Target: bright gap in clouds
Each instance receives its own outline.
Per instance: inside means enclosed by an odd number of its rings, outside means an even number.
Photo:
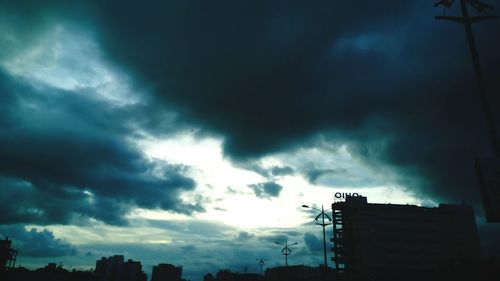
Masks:
[[[223,155],[222,140],[208,137],[202,138],[191,132],[185,132],[165,140],[151,139],[138,141],[138,144],[151,159],[161,159],[173,164],[182,164],[190,167],[190,176],[197,180],[196,190],[182,194],[184,200],[189,201],[201,198],[207,212],[193,215],[200,219],[216,221],[243,229],[252,229],[266,227],[291,228],[311,220],[310,216],[300,207],[304,204],[319,207],[323,204],[328,210],[334,200],[334,192],[355,192],[368,197],[369,202],[401,204],[420,204],[419,199],[413,194],[395,183],[395,177],[388,168],[373,168],[350,155],[346,145],[339,146],[334,149],[314,145],[293,151],[274,154],[259,159],[249,166],[256,165],[265,170],[270,170],[274,167],[291,167],[296,172],[286,175],[263,175],[245,168],[247,165],[235,165]],[[259,198],[249,186],[270,181],[283,186],[279,196]],[[317,181],[312,183],[306,179],[306,174],[311,168],[328,171],[341,171],[327,174]],[[150,211],[146,217],[158,219],[178,219],[178,215],[162,212]]]

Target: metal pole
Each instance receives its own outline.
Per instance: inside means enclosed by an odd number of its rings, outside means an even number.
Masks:
[[[286,268],[288,266],[287,261],[288,254],[287,249],[288,249],[287,240],[285,243],[285,250],[286,248],[285,253],[285,264]]]
[[[494,117],[490,104],[489,98],[483,78],[483,74],[472,28],[472,24],[484,20],[498,18],[493,15],[470,16],[468,12],[467,2],[471,3],[471,0],[460,0],[460,5],[462,16],[461,17],[451,16],[437,16],[434,18],[439,19],[453,21],[464,25],[465,30],[472,59],[477,83],[479,88],[479,96],[481,101],[481,105],[485,120],[491,145],[492,151],[495,157],[500,157],[500,143]],[[482,11],[485,9],[493,9],[493,7],[475,0],[474,2],[478,7],[474,6],[478,11]],[[442,3],[439,1],[436,6]]]
[[[496,157],[500,157],[500,144],[493,115],[490,106],[490,104],[486,90],[483,77],[482,70],[473,32],[472,29],[472,23],[468,13],[467,6],[464,0],[460,0],[460,4],[464,21],[463,22],[469,45],[469,47],[473,62],[476,79],[479,87],[479,92],[483,111],[486,121],[487,125],[493,152]]]
[[[263,268],[264,264],[265,264],[263,259],[261,258],[259,262],[260,267],[261,275],[263,275]]]
[[[327,268],[327,259],[326,246],[326,242],[325,225],[326,227],[325,221],[325,217],[324,208],[322,204],[322,222],[323,234],[324,258],[324,267]]]

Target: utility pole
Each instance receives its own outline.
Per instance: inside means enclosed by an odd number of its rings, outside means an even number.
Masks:
[[[462,17],[454,16],[436,16],[435,18],[439,20],[447,20],[462,24],[464,25],[465,31],[467,36],[469,47],[473,62],[475,74],[478,85],[482,108],[488,130],[490,140],[494,156],[496,157],[500,157],[500,143],[496,127],[494,116],[490,107],[490,103],[483,78],[482,70],[478,53],[472,28],[472,24],[480,21],[497,18],[495,15],[469,16],[468,5],[472,6],[477,11],[481,13],[488,10],[493,10],[494,8],[489,5],[476,0],[459,0],[460,4],[460,8],[462,13]],[[448,8],[456,1],[454,0],[441,0],[434,5],[437,6],[442,5]]]
[[[480,13],[487,11],[491,11],[495,8],[477,0],[459,0],[462,16],[436,16],[435,18],[439,20],[447,20],[462,24],[464,25],[473,62],[475,74],[479,89],[479,94],[482,108],[494,157],[483,159],[476,159],[475,163],[475,167],[479,182],[480,191],[483,203],[483,208],[485,212],[486,221],[500,223],[500,143],[494,116],[486,87],[483,79],[483,75],[479,57],[472,28],[472,24],[480,21],[498,18],[494,15],[489,15],[469,16],[468,6]],[[441,5],[447,8],[451,7],[455,0],[441,0],[435,4],[436,7]]]

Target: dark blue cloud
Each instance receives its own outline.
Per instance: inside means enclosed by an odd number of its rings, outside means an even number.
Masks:
[[[244,242],[250,242],[248,241],[255,237],[255,235],[245,231],[240,231],[236,239],[237,241]]]
[[[398,171],[402,185],[444,201],[471,198],[476,202],[479,198],[470,190],[463,196],[455,191],[457,185],[462,189],[476,184],[470,163],[479,155],[488,155],[488,146],[471,66],[461,27],[455,24],[433,20],[442,11],[420,1],[387,1],[382,4],[373,1],[337,2],[324,0],[312,4],[301,1],[256,1],[248,2],[220,1],[208,4],[204,1],[167,1],[137,5],[135,1],[122,1],[118,10],[115,3],[106,1],[61,3],[57,2],[37,11],[38,4],[21,5],[9,0],[4,8],[12,14],[29,18],[31,23],[65,20],[94,30],[100,46],[110,59],[130,73],[137,84],[154,86],[154,99],[178,114],[180,122],[200,127],[204,131],[224,136],[224,152],[234,160],[246,160],[303,145],[319,134],[338,142],[347,143],[350,152],[375,165],[383,163]],[[492,94],[498,90],[498,48],[500,41],[493,36],[498,28],[497,20],[475,26],[487,83]],[[141,126],[154,128],[156,133],[166,128],[155,122],[142,122]],[[491,104],[500,104],[497,96]]]
[[[134,121],[138,113],[130,109],[119,109],[79,94],[47,87],[35,87],[29,84],[20,82],[2,72],[0,76],[0,89],[2,96],[0,119],[1,126],[0,135],[0,191],[8,197],[2,196],[0,223],[69,223],[80,217],[94,218],[113,224],[122,224],[126,223],[123,217],[132,207],[157,208],[183,213],[204,210],[198,203],[192,204],[184,203],[177,197],[180,191],[194,189],[195,181],[186,175],[187,167],[146,159],[138,147],[125,139],[134,133],[129,126],[129,122]],[[9,198],[16,198],[15,202]]]
[[[182,119],[224,136],[224,152],[234,160],[246,160],[303,145],[319,134],[336,142],[347,143],[351,153],[374,165],[387,164],[397,171],[402,185],[442,200],[460,200],[456,185],[464,187],[476,184],[470,164],[477,155],[485,155],[488,150],[478,98],[474,96],[475,88],[467,47],[461,40],[464,30],[459,26],[433,19],[441,10],[420,1],[352,2],[316,1],[312,4],[301,1],[256,1],[245,3],[226,1],[208,4],[202,1],[170,2],[138,6],[132,1],[124,1],[119,12],[109,3],[94,5],[102,48],[116,61],[129,69],[139,81],[157,86],[156,97],[169,107],[181,113]],[[494,82],[498,72],[498,40],[492,40],[498,21],[477,25],[478,42],[491,91],[495,93],[499,86]],[[467,191],[466,196],[477,201],[478,197]],[[465,179],[458,179],[457,174],[463,174]],[[130,22],[131,14],[137,20]]]
[[[271,168],[271,175],[276,176],[280,176],[293,175],[294,171],[294,170],[292,167],[288,166],[275,166]]]
[[[305,233],[304,236],[304,241],[309,251],[314,252],[323,251],[323,240],[311,233]]]
[[[51,20],[66,19],[78,14],[72,22],[94,30],[100,46],[110,60],[124,68],[138,84],[154,88],[153,101],[177,113],[181,122],[224,137],[224,153],[233,160],[242,161],[308,144],[318,135],[333,142],[346,143],[350,154],[376,167],[382,163],[397,171],[399,183],[418,194],[430,195],[436,201],[479,201],[473,166],[475,157],[490,155],[476,87],[462,27],[452,23],[434,21],[434,15],[442,13],[431,2],[413,1],[329,1],[220,1],[216,3],[196,0],[154,2],[138,5],[136,1],[121,1],[118,9],[114,1],[56,3],[47,6],[33,2],[10,1],[0,9],[28,22],[17,31],[33,35]],[[111,112],[83,99],[37,99],[36,104],[43,105],[41,113],[20,106],[21,93],[33,90],[15,85],[18,94],[1,95],[1,115],[3,154],[9,161],[1,164],[2,176],[17,186],[29,186],[52,199],[32,205],[30,200],[16,215],[22,217],[49,214],[55,218],[46,221],[67,221],[66,213],[58,214],[49,207],[68,202],[60,198],[85,198],[83,191],[87,187],[103,201],[97,204],[106,210],[106,221],[116,221],[121,217],[112,210],[126,211],[129,204],[185,210],[175,198],[178,191],[192,188],[194,182],[182,174],[182,167],[167,166],[168,175],[160,179],[145,178],[143,172],[153,168],[134,147],[122,140],[128,128],[120,125],[134,112]],[[496,20],[474,25],[489,93],[499,93],[500,37],[496,36],[500,23]],[[161,126],[158,118],[144,118],[141,127],[156,133],[173,128]],[[6,78],[1,77],[1,92],[11,93]],[[499,96],[493,94],[491,103],[496,114],[500,103]],[[70,114],[51,115],[62,103]],[[36,157],[28,157],[16,144],[20,144]],[[264,186],[255,186],[256,194],[265,195]],[[89,156],[90,152],[99,151],[99,161]],[[20,188],[20,198],[29,197]],[[499,1],[490,1],[496,7]],[[64,165],[51,164],[58,161]]]
[[[260,198],[264,198],[279,197],[279,195],[283,188],[282,186],[276,183],[272,182],[264,182],[266,183],[253,184],[248,186],[250,187],[254,192],[256,196]]]
[[[77,253],[76,247],[63,240],[55,238],[54,234],[50,230],[44,229],[39,231],[35,229],[27,230],[21,225],[14,225],[10,226],[0,226],[0,236],[8,236],[13,242],[12,247],[17,250],[19,255],[26,257],[52,257],[71,256]]]
[[[334,175],[340,173],[346,173],[346,171],[345,170],[327,169],[312,169],[307,172],[306,177],[311,183],[316,183],[319,178],[326,175]]]

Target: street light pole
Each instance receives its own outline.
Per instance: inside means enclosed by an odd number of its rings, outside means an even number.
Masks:
[[[263,267],[265,264],[265,260],[262,258],[259,259],[261,260],[257,259],[257,260],[260,267],[261,275],[263,275]]]
[[[323,204],[321,210],[317,209],[318,208],[311,207],[307,205],[302,205],[303,208],[310,208],[321,212],[320,213],[318,216],[317,215],[315,219],[317,222],[319,218],[321,215],[322,220],[321,223],[315,223],[318,225],[322,226],[323,234],[323,239],[324,265],[326,269],[327,267],[327,261],[326,242],[326,237],[325,228],[326,226],[332,224],[330,223],[325,223],[325,216],[327,217],[330,222],[333,219],[324,212],[329,210],[331,209],[324,210]]]
[[[286,241],[284,247],[281,251],[282,253],[285,257],[285,267],[288,267],[288,265],[287,261],[288,255],[291,255],[292,250],[288,247],[291,246],[299,244],[296,242],[292,244],[290,244],[289,246],[288,241]],[[284,245],[278,242],[274,242],[277,244],[282,246]]]

